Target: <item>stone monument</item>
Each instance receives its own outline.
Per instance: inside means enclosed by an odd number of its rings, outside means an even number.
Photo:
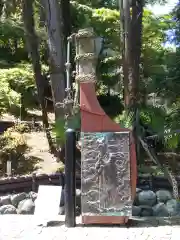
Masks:
[[[95,84],[97,80],[96,73],[95,35],[92,28],[80,30],[76,36],[76,61],[77,65],[76,72],[77,72],[76,81],[79,81],[80,89],[81,132],[81,140],[82,144],[81,149],[81,165],[82,199],[82,223],[87,224],[91,224],[100,223],[104,224],[108,223],[115,224],[123,224],[127,222],[132,213],[132,209],[133,199],[135,195],[136,187],[136,159],[135,148],[131,131],[128,129],[123,129],[109,118],[100,106],[96,96],[95,88]]]

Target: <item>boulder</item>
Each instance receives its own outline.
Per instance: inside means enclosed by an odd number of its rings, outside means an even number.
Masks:
[[[35,204],[32,200],[33,199],[25,199],[21,201],[18,205],[18,214],[34,214]]]
[[[180,211],[180,203],[178,202],[176,201],[178,200],[172,199],[170,201],[169,199],[166,203],[166,205],[169,215],[171,216],[175,216],[179,215]]]
[[[1,206],[0,209],[0,214],[17,214],[17,212],[16,208],[12,205],[3,205],[5,206]]]
[[[157,204],[152,208],[153,210],[153,216],[162,217],[168,217],[169,215],[168,209],[167,208],[165,204],[163,203],[159,203]]]
[[[135,216],[140,216],[141,214],[141,207],[137,206],[132,206],[132,215]]]
[[[11,197],[9,196],[1,196],[0,199],[0,203],[1,207],[3,205],[11,205]]]
[[[153,212],[152,207],[144,205],[142,205],[140,206],[141,210],[141,216],[144,217],[153,216]]]
[[[157,200],[159,202],[161,202],[166,203],[167,201],[172,199],[172,195],[170,191],[166,190],[160,190],[156,192]]]
[[[11,202],[13,206],[17,207],[20,202],[28,197],[28,196],[29,195],[24,192],[21,193],[12,195],[11,198]]]
[[[30,192],[29,193],[29,198],[32,199],[33,203],[37,198],[37,193],[32,191]]]
[[[140,188],[136,188],[136,193],[138,193],[142,191]]]
[[[80,189],[76,189],[76,204],[79,208],[81,205],[81,190]],[[62,189],[60,203],[60,207],[61,207],[65,205],[65,193],[64,189]]]
[[[138,195],[142,190],[140,188],[136,188],[136,195],[134,199],[134,205],[137,206],[139,205],[138,199]]]
[[[156,195],[153,191],[149,190],[145,190],[138,193],[138,204],[141,205],[152,206],[156,204],[157,198],[156,200]]]

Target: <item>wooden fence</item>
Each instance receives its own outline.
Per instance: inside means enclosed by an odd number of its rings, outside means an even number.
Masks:
[[[64,174],[62,173],[57,173],[55,174],[42,174],[34,175],[36,174],[16,177],[5,178],[1,178],[0,181],[0,195],[23,192],[33,191],[37,192],[39,184],[40,185],[59,185],[64,186],[65,182]],[[149,176],[150,177],[139,176],[138,179],[137,183],[137,187],[145,190],[148,189],[156,190],[160,189],[164,189],[171,190],[171,186],[167,180],[163,177]],[[76,187],[79,188],[81,187],[81,180],[77,178],[76,183]],[[180,177],[177,177],[178,184],[180,189]]]

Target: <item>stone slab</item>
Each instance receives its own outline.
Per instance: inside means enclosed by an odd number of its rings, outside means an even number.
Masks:
[[[36,198],[35,205],[35,210],[34,215],[36,215],[37,223],[38,224],[40,224],[45,221],[46,222],[53,218],[57,216],[59,212],[59,208],[61,196],[62,188],[61,186],[45,185],[40,185],[38,191],[37,200]]]
[[[82,192],[82,216],[131,216],[132,214],[132,202],[130,178],[130,149],[129,145],[130,141],[130,132],[105,132],[103,133],[97,132],[93,133],[82,133],[81,139],[82,141],[82,155],[81,170]]]

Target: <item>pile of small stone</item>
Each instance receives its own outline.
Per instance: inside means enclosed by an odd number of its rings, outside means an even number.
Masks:
[[[133,207],[132,216],[145,217],[152,216],[159,217],[180,216],[180,202],[174,199],[171,192],[167,190],[159,190],[155,192],[150,190],[144,190],[137,188],[136,191],[136,195]],[[35,201],[37,197],[37,193],[31,191],[31,192],[27,193],[23,192],[18,194],[12,194],[4,196],[0,196],[0,214],[34,214],[35,205]],[[78,188],[76,191],[76,215],[81,215],[81,192]],[[65,203],[64,190],[62,190],[61,198],[60,203],[59,214],[64,215],[65,211],[64,207]]]
[[[150,216],[163,217],[176,216],[180,216],[180,202],[174,199],[171,192],[167,190],[159,190],[155,192],[154,192],[150,190],[142,190],[138,188],[136,190],[136,195],[134,203],[132,215],[135,216],[147,217]]]
[[[37,193],[32,191],[28,193],[23,192],[18,194],[11,194],[4,196],[0,196],[0,214],[34,214],[35,206],[35,201],[37,197]],[[76,211],[76,215],[80,215],[81,213],[81,192],[78,188],[76,191],[76,206],[77,204]],[[65,213],[65,199],[64,190],[62,190],[59,208],[59,213],[60,215],[64,215]]]
[[[0,197],[0,214],[32,214],[34,213],[35,205],[34,201],[35,201],[37,197],[37,193],[33,192],[29,192],[29,193],[22,192],[22,193],[3,196]]]

